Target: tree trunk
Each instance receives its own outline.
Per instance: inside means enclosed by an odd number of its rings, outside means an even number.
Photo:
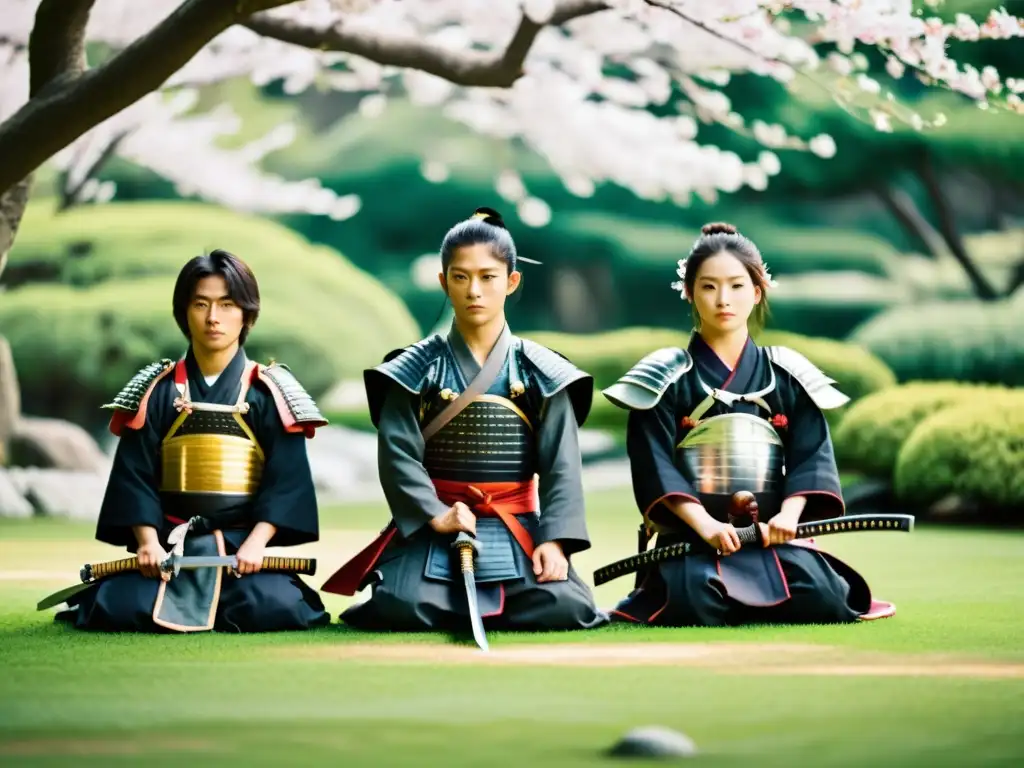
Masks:
[[[12,247],[23,215],[28,202],[32,181],[31,175],[14,186],[6,193],[0,196],[0,282],[7,263],[9,253]]]
[[[939,230],[953,256],[964,270],[978,298],[987,301],[999,299],[999,294],[980,271],[967,252],[957,227],[954,213],[942,189],[930,152],[925,149],[918,167],[918,173],[927,191],[939,222]]]
[[[903,227],[923,248],[925,254],[935,258],[950,253],[942,236],[931,224],[918,208],[911,196],[900,188],[883,183],[873,190],[883,204]]]
[[[0,334],[0,466],[6,464],[10,437],[14,428],[15,421],[20,417],[20,391],[9,345],[4,337]],[[29,177],[13,187],[10,191],[0,197],[0,281],[22,217],[28,201],[32,179]],[[0,283],[0,298],[5,287]]]

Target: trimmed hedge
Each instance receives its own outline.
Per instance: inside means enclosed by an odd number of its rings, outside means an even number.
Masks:
[[[18,368],[26,412],[66,418],[91,427],[104,417],[99,409],[141,366],[159,357],[179,357],[186,345],[171,315],[171,294],[178,271],[189,257],[220,246],[237,254],[252,266],[260,283],[263,309],[246,347],[251,358],[264,361],[274,358],[288,364],[315,397],[341,379],[359,375],[363,367],[377,363],[384,351],[418,339],[419,329],[402,303],[371,276],[357,269],[332,249],[312,245],[293,232],[270,221],[195,203],[120,203],[76,209],[56,216],[51,202],[40,200],[31,204],[11,256],[10,276],[37,274],[36,280],[6,291],[0,304],[0,326],[10,342]]]
[[[982,405],[976,400],[965,408],[967,400],[929,416],[921,422],[906,440],[895,459],[894,490],[898,499],[911,505],[928,505],[952,494],[998,509],[1021,508],[1024,504],[1024,390],[1007,390],[1000,394],[986,393]]]
[[[904,306],[882,313],[861,326],[850,336],[850,340],[863,345],[887,363],[900,381],[925,380],[951,380],[1019,386],[1024,384],[1024,301],[1010,300],[990,303],[970,302],[946,302]]]
[[[978,413],[978,404],[1008,390],[1002,388],[965,385],[955,382],[915,382],[875,393],[851,405],[844,419],[833,435],[837,460],[845,470],[852,470],[889,482],[893,477],[898,455],[909,437],[924,420],[951,407],[961,414]]]

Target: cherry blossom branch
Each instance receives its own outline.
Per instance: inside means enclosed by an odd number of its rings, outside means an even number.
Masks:
[[[5,193],[42,163],[85,132],[156,89],[223,30],[256,12],[287,4],[294,0],[188,0],[150,31],[97,68],[86,71],[81,41],[92,0],[44,0],[38,11],[29,48],[33,87],[41,90],[0,126],[0,194]]]
[[[539,32],[546,26],[558,26],[574,19],[605,10],[611,7],[603,0],[561,0],[545,22],[536,22],[524,13],[516,30],[504,51],[455,51],[409,36],[380,34],[339,21],[328,26],[316,27],[260,13],[242,24],[260,35],[311,49],[354,54],[380,64],[423,71],[462,86],[508,88],[523,75],[523,63]]]

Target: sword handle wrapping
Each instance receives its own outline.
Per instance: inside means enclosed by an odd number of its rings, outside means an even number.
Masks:
[[[139,564],[137,556],[114,561],[110,561],[84,565],[80,572],[80,577],[83,583],[93,580],[134,570],[138,570]]]
[[[473,564],[474,550],[470,544],[466,544],[459,547],[460,568],[462,573],[472,573],[474,570],[474,562]]]
[[[759,525],[756,522],[751,525],[743,528],[736,529],[739,540],[742,546],[763,545],[763,541]]]
[[[307,558],[296,558],[272,556],[263,558],[262,565],[262,571],[268,571],[309,575],[314,575],[316,572],[317,563],[315,559]]]

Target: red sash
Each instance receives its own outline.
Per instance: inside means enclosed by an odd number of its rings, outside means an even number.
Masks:
[[[532,513],[540,509],[536,481],[532,479],[526,482],[498,482],[469,484],[457,481],[433,480],[439,499],[450,506],[457,502],[465,503],[478,517],[499,517],[528,556],[532,558],[534,546],[531,535],[514,516]]]
[[[463,502],[479,517],[496,517],[500,518],[527,555],[532,558],[534,548],[531,535],[514,516],[533,513],[539,509],[537,485],[535,479],[524,482],[499,482],[471,484],[457,481],[433,480],[440,501],[450,506],[459,501]],[[322,591],[350,596],[357,592],[365,577],[373,568],[385,548],[398,531],[393,520],[370,544],[346,563],[321,586]]]

